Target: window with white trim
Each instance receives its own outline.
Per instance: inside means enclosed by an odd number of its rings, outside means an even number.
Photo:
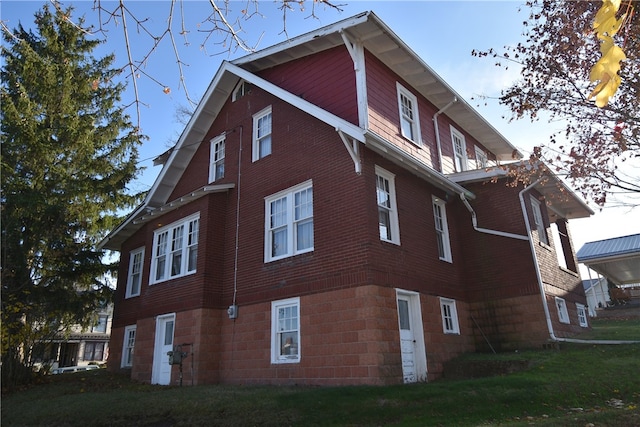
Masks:
[[[421,144],[421,139],[418,109],[418,102],[416,96],[410,92],[397,82],[397,89],[401,132],[402,136],[417,144]]]
[[[198,245],[199,221],[199,213],[159,229],[154,232],[151,272],[151,284],[157,283],[174,278],[183,276],[189,274],[195,273],[196,268]]]
[[[448,262],[452,262],[452,258],[446,211],[446,205],[443,199],[432,197],[433,205],[433,210],[437,244],[439,259]]]
[[[210,154],[209,177],[209,183],[214,182],[224,177],[225,142],[225,134],[222,134],[210,141]]]
[[[252,160],[256,161],[271,154],[272,144],[272,107],[270,106],[253,115],[253,133],[252,156]]]
[[[272,328],[271,363],[277,364],[284,363],[296,363],[300,362],[301,353],[300,348],[300,299],[296,297],[284,300],[276,301],[272,301]]]
[[[459,334],[460,332],[456,304],[455,300],[446,298],[440,298],[441,312],[442,316],[443,328],[443,332],[446,334]]]
[[[124,338],[122,350],[122,354],[121,367],[130,367],[132,366],[136,334],[136,325],[125,326],[124,334]]]
[[[459,131],[452,126],[451,127],[451,136],[453,148],[454,159],[454,163],[455,171],[458,172],[466,171],[468,168],[468,162],[466,150],[466,143],[464,135]]]
[[[312,251],[314,247],[313,206],[313,196],[312,181],[308,181],[301,184],[265,198],[265,262],[272,261]]]
[[[585,305],[577,303],[576,304],[577,313],[579,324],[582,327],[588,327],[588,323],[587,318],[586,309]]]
[[[130,258],[127,285],[125,294],[125,298],[134,297],[140,295],[144,257],[144,247],[130,252]]]
[[[395,189],[395,175],[377,166],[376,167],[376,193],[378,209],[379,225],[379,231],[380,239],[384,241],[400,245],[399,225]]]
[[[559,320],[562,323],[569,324],[570,322],[566,303],[564,299],[557,297],[555,297],[555,302],[558,314]]]
[[[236,86],[233,92],[232,97],[232,102],[234,102],[250,92],[251,88],[251,84],[243,80],[241,80]]]
[[[483,151],[480,147],[476,146],[475,146],[476,168],[479,169],[484,169],[488,167],[488,157],[485,151]]]
[[[535,227],[538,235],[539,241],[544,244],[548,245],[548,239],[542,213],[541,205],[540,201],[533,196],[529,199],[531,200],[532,211],[534,222]]]
[[[105,333],[107,332],[108,315],[99,315],[96,323],[92,328],[92,332]]]

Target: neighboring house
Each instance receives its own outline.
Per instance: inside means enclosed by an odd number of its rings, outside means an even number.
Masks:
[[[113,304],[108,304],[96,313],[96,324],[88,328],[77,325],[71,326],[68,331],[59,333],[50,341],[36,345],[32,352],[32,358],[37,368],[46,365],[53,369],[74,366],[86,366],[92,364],[101,364],[106,363],[109,351],[109,341],[113,318]]]
[[[543,166],[539,178],[527,187],[512,185],[499,164],[520,157],[518,151],[421,60],[373,12],[358,15],[228,63],[224,61],[174,149],[166,153],[166,163],[144,202],[100,244],[121,253],[108,369],[130,369],[132,379],[159,384],[191,383],[358,384],[387,384],[428,380],[441,376],[443,363],[464,352],[490,349],[507,350],[542,346],[588,327],[585,297],[567,224],[568,219],[590,216],[591,210]],[[168,354],[177,344],[186,355],[183,366],[170,366]]]
[[[583,285],[587,299],[587,305],[590,318],[591,317],[597,317],[597,308],[603,308],[609,305],[610,300],[607,280],[603,278],[599,278],[597,279],[593,279],[583,280]]]

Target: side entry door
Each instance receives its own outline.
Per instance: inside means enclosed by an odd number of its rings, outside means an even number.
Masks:
[[[158,316],[156,320],[156,329],[154,351],[152,374],[152,384],[169,385],[171,380],[171,366],[169,360],[168,352],[173,350],[173,344],[175,324],[175,314]]]

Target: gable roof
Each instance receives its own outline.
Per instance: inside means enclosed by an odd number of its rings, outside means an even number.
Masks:
[[[343,20],[317,30],[291,39],[233,61],[237,65],[252,72],[256,72],[344,44],[342,33],[348,34],[352,40],[362,42],[365,48],[406,81],[418,92],[440,109],[450,104],[453,99],[458,100],[446,109],[446,115],[453,119],[459,127],[463,129],[479,141],[502,161],[509,161],[522,158],[522,154],[484,118],[456,92],[373,12],[368,11]]]
[[[578,261],[607,278],[612,280],[616,285],[627,284],[640,283],[640,234],[636,234],[620,237],[585,243],[576,254]]]
[[[456,97],[460,100],[447,109],[447,114],[466,131],[480,141],[502,160],[512,159],[517,150],[469,105],[465,102],[427,65],[412,51],[372,12],[366,12],[229,62],[223,61],[175,146],[164,154],[166,162],[142,204],[128,216],[122,224],[112,231],[99,243],[98,247],[119,251],[121,244],[154,215],[166,212],[168,208],[182,202],[168,200],[224,104],[241,78],[317,118],[353,140],[363,143],[449,193],[463,193],[470,198],[474,198],[473,194],[460,185],[448,179],[445,175],[375,135],[257,76],[254,72],[298,58],[344,44],[342,31],[363,42],[365,47],[402,77],[439,108],[448,104]],[[192,193],[192,197],[200,197],[209,192],[228,191],[229,187],[208,185]]]

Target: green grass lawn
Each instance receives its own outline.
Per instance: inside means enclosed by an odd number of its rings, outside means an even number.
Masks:
[[[429,383],[380,387],[366,386],[340,387],[212,386],[179,387],[154,386],[135,383],[124,377],[101,370],[44,377],[39,384],[4,394],[2,400],[2,426],[137,426],[158,427],[181,426],[517,426],[585,426],[591,423],[595,426],[640,426],[640,344],[623,345],[562,344],[558,350],[531,351],[500,355],[472,354],[463,357],[480,360],[490,358],[529,360],[531,368],[522,372],[496,377],[462,380],[442,380]],[[588,333],[603,339],[599,333],[620,336],[614,339],[640,340],[640,323],[636,320],[614,321],[594,321],[594,331]]]

